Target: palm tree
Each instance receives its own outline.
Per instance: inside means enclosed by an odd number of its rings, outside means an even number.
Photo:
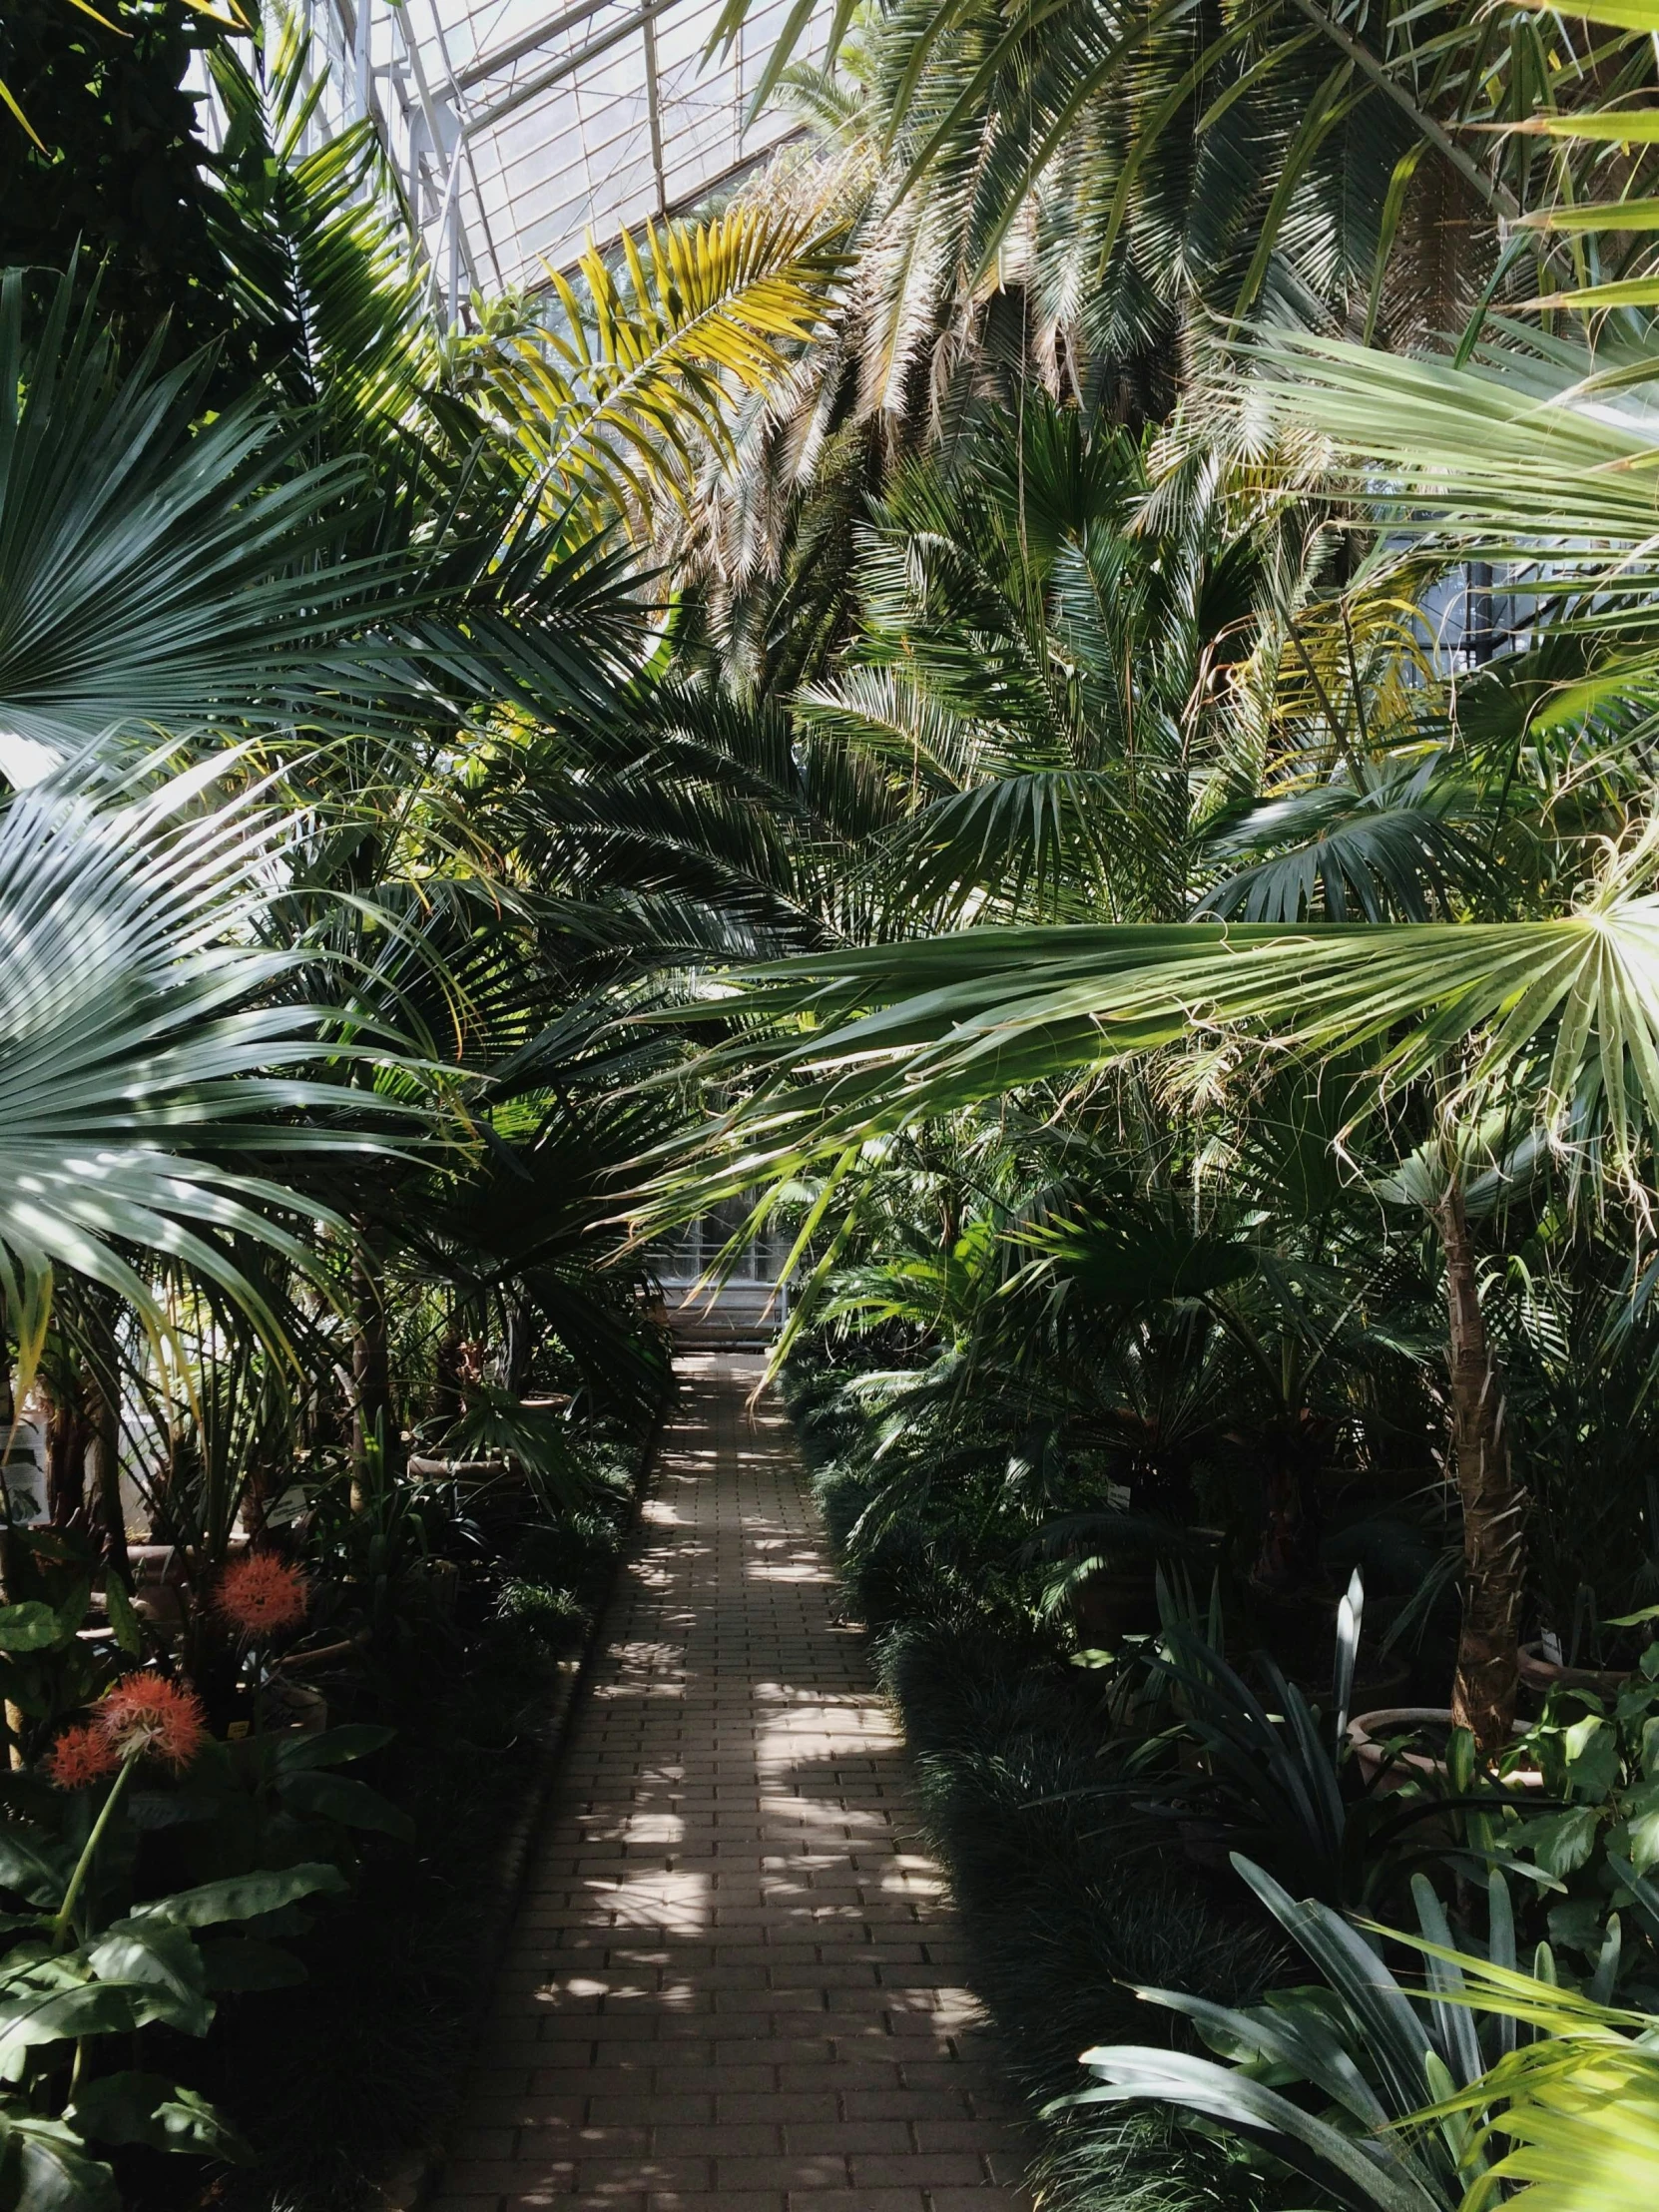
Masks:
[[[1303,373],[1252,386],[1249,403],[1324,429],[1350,459],[1370,517],[1380,506],[1364,466],[1381,457],[1397,486],[1382,511],[1390,528],[1488,558],[1549,544],[1549,596],[1565,615],[1593,603],[1597,628],[1587,642],[1563,621],[1568,691],[1551,638],[1488,681],[1516,710],[1487,763],[1492,837],[1517,784],[1543,778],[1529,873],[1508,883],[1463,870],[1451,920],[1308,926],[1314,906],[1282,907],[1303,925],[1177,923],[972,930],[928,942],[823,953],[753,987],[733,1013],[807,1023],[806,1034],[774,1047],[770,1071],[725,1126],[723,1190],[779,1183],[824,1162],[843,1173],[869,1140],[986,1097],[1208,1042],[1324,1069],[1350,1129],[1414,1113],[1429,1139],[1390,1188],[1425,1207],[1441,1240],[1447,1279],[1453,1457],[1462,1499],[1469,1594],[1453,1709],[1491,1746],[1512,1709],[1520,1574],[1520,1497],[1509,1466],[1502,1397],[1478,1300],[1465,1192],[1470,1175],[1495,1158],[1511,1182],[1551,1151],[1640,1180],[1659,1106],[1652,855],[1638,763],[1621,730],[1552,762],[1549,733],[1598,698],[1619,703],[1645,684],[1650,654],[1648,438],[1599,397],[1578,398],[1571,360],[1551,369],[1523,356],[1482,372],[1394,359],[1322,341],[1285,339],[1273,359]],[[1291,849],[1246,879],[1310,884],[1306,853]],[[1575,893],[1575,846],[1589,834],[1612,839],[1599,870]],[[724,1076],[753,1060],[747,1039],[713,1060]]]
[[[19,1344],[22,1390],[38,1359],[58,1275],[76,1276],[126,1301],[155,1338],[169,1334],[169,1316],[150,1274],[155,1262],[177,1265],[217,1291],[279,1351],[283,1330],[244,1247],[271,1252],[307,1275],[319,1271],[312,1232],[343,1225],[303,1184],[310,1159],[384,1156],[421,1137],[429,1118],[420,1100],[349,1092],[339,1080],[346,1069],[396,1065],[399,1041],[384,1030],[341,1034],[330,1010],[295,993],[304,953],[270,943],[264,925],[273,877],[280,877],[294,825],[254,791],[213,806],[208,771],[129,780],[99,772],[53,778],[14,798],[0,816],[0,916],[8,946],[0,990],[9,1045],[1,1087],[5,1116],[0,1272],[7,1326]]]
[[[1345,1129],[1398,1127],[1423,1141],[1383,1186],[1424,1206],[1439,1237],[1446,1270],[1453,1462],[1462,1503],[1468,1592],[1453,1704],[1488,1752],[1500,1741],[1513,1711],[1523,1503],[1509,1464],[1502,1391],[1480,1308],[1468,1196],[1471,1177],[1490,1167],[1510,1186],[1555,1158],[1577,1189],[1606,1172],[1641,1190],[1659,1117],[1659,905],[1651,888],[1658,837],[1645,803],[1645,714],[1654,668],[1651,480],[1658,450],[1635,392],[1652,376],[1651,356],[1637,333],[1614,325],[1598,357],[1560,337],[1511,343],[1479,364],[1409,360],[1294,330],[1256,341],[1239,395],[1243,433],[1261,451],[1261,428],[1320,433],[1363,527],[1382,531],[1372,569],[1409,542],[1435,557],[1504,563],[1529,636],[1454,712],[1462,757],[1484,775],[1488,852],[1498,853],[1529,784],[1524,868],[1484,875],[1465,840],[1446,919],[1316,925],[1310,852],[1280,852],[1246,895],[1226,888],[1212,908],[1285,915],[1276,925],[1149,920],[1121,926],[969,930],[948,938],[813,956],[756,980],[721,1014],[797,1030],[759,1048],[752,1030],[710,1057],[724,1079],[760,1060],[760,1079],[721,1124],[709,1188],[769,1187],[828,1162],[830,1181],[813,1226],[869,1141],[981,1099],[1206,1042],[1308,1067],[1340,1098]],[[1640,112],[1544,120],[1546,133],[1598,147],[1653,138]],[[1628,210],[1540,216],[1582,239],[1593,222],[1639,238],[1653,219],[1639,199]],[[1581,295],[1585,305],[1641,304],[1659,284],[1645,276]],[[1311,828],[1323,803],[1308,789],[1296,802]],[[920,36],[944,38],[940,16]]]
[[[863,179],[850,301],[867,384],[889,405],[910,368],[924,363],[936,395],[968,356],[993,358],[1012,341],[1056,391],[1168,391],[1198,339],[1201,317],[1347,324],[1407,342],[1462,323],[1491,286],[1518,298],[1541,261],[1565,267],[1556,241],[1533,231],[1503,253],[1493,232],[1557,190],[1563,162],[1580,181],[1608,156],[1503,131],[1582,83],[1623,101],[1653,85],[1652,52],[1630,35],[1581,60],[1523,7],[1502,15],[1461,3],[1423,12],[1283,0],[1265,10],[1213,1],[1195,10],[1106,0],[911,1],[871,11],[833,11],[824,73],[796,61],[812,11],[793,12],[756,92],[801,98],[828,138],[842,177]],[[751,0],[728,0],[712,43],[735,36]]]

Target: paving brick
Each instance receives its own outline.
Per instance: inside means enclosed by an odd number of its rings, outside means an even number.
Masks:
[[[811,2190],[791,2191],[789,2198],[790,2212],[929,2212],[926,2198],[920,2190],[911,2188],[858,2189],[855,2193],[849,2188],[838,2192]]]
[[[1011,2179],[1022,2169],[1021,2145],[974,2041],[977,2007],[963,1985],[963,1951],[935,1865],[918,1850],[901,1745],[870,1681],[860,1636],[833,1624],[834,1590],[786,1421],[770,1398],[751,1411],[756,1362],[726,1354],[683,1361],[682,1406],[665,1440],[602,1650],[590,1675],[465,2098],[436,2212],[997,2212],[1030,2204]]]
[[[846,2160],[840,2153],[781,2154],[766,2156],[718,2156],[715,2164],[720,2191],[783,2189],[792,2192],[804,2189],[846,2186],[848,2181]]]
[[[783,2127],[774,2118],[766,2121],[741,2122],[661,2123],[652,2128],[653,2148],[663,2155],[735,2157],[752,2156],[781,2156],[785,2150]]]
[[[712,2189],[695,2194],[676,2192],[652,2192],[648,2201],[648,2212],[785,2212],[790,2201],[783,2192],[716,2192]],[[851,2212],[851,2207],[843,2207],[843,2212]]]

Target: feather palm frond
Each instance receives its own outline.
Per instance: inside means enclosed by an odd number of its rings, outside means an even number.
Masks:
[[[814,213],[756,211],[741,206],[704,224],[666,222],[624,239],[614,266],[590,248],[573,278],[555,272],[546,311],[494,357],[488,386],[539,497],[552,504],[598,501],[649,517],[660,494],[683,500],[705,451],[732,452],[728,413],[736,393],[761,389],[785,371],[794,349],[811,341],[833,295],[837,266],[832,237]]]

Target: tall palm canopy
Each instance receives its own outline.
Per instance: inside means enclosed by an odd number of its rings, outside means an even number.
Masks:
[[[1255,2212],[1302,2199],[1427,2212],[1659,2202],[1659,0],[9,0],[0,27],[0,126],[40,214],[132,159],[135,227],[62,259],[0,251],[0,2210],[382,2202],[402,2119],[426,2129],[474,2004],[480,1834],[530,1777],[552,1684],[577,1683],[693,1327],[768,1336],[847,1599],[916,1748],[928,1819],[967,1913],[967,1957],[1044,2136],[1032,2196],[1057,2212]],[[512,2132],[513,2173],[652,2202],[666,2140],[649,2069],[598,2181],[561,2120]],[[863,1848],[805,1767],[788,1837],[732,1880],[803,1916]],[[722,1924],[655,1989],[617,1952],[638,2018],[725,2004]],[[935,2202],[1002,2183],[894,2119],[893,2195]],[[10,85],[109,108],[110,143],[53,146],[3,106]],[[868,2194],[852,2139],[796,2145],[762,2081],[751,2131]],[[149,208],[137,85],[160,80],[182,141]],[[729,2194],[725,2139],[689,2161]]]

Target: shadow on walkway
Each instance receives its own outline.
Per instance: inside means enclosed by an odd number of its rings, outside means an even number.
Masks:
[[[937,1868],[914,1842],[901,1743],[872,1686],[857,1635],[834,1624],[834,1590],[787,1420],[774,1399],[748,1404],[761,1371],[758,1357],[723,1353],[682,1360],[682,1405],[666,1440],[601,1654],[577,1720],[466,2096],[463,2126],[430,2212],[496,2212],[548,2205],[653,2212],[990,2212],[1022,2205],[1019,2141],[973,2045],[977,2008],[959,1979],[961,1952]]]

